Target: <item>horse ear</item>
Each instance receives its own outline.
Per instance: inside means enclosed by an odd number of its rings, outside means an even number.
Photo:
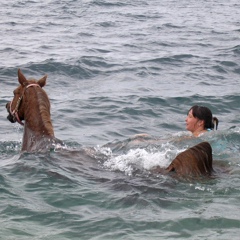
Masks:
[[[23,86],[26,86],[28,82],[27,81],[27,80],[19,68],[18,70],[18,79],[19,83]]]
[[[44,87],[46,84],[47,75],[46,75],[39,80],[36,82],[42,87]]]

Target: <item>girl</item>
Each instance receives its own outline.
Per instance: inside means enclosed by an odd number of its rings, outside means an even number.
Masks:
[[[218,120],[215,116],[213,119],[212,114],[212,113],[210,109],[206,107],[202,106],[194,105],[193,108],[192,106],[188,112],[188,114],[186,120],[186,128],[187,130],[192,132],[193,136],[197,137],[204,133],[205,132],[210,131],[214,129],[214,125],[216,125],[216,129],[217,131],[218,124]]]

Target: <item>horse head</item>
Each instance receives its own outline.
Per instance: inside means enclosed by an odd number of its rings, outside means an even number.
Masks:
[[[24,126],[24,131],[22,145],[22,150],[31,152],[34,151],[38,151],[41,149],[46,149],[52,143],[57,139],[54,136],[54,132],[51,120],[50,111],[50,102],[46,92],[42,89],[46,84],[47,75],[38,80],[30,79],[28,81],[20,70],[18,70],[18,80],[20,85],[14,90],[14,96],[11,102],[7,103],[6,107],[9,114],[7,118],[11,123],[17,122]],[[22,122],[24,119],[24,124]]]
[[[22,121],[24,120],[24,114],[25,104],[24,97],[25,93],[28,88],[33,86],[38,87],[44,87],[46,84],[47,75],[46,75],[39,80],[38,81],[34,80],[27,80],[19,68],[18,73],[18,80],[20,84],[13,92],[14,96],[12,101],[7,103],[6,106],[7,110],[9,114],[7,118],[10,122],[15,123],[16,121],[22,125],[23,125]]]

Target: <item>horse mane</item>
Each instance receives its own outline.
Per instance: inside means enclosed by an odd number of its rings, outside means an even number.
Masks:
[[[39,115],[42,120],[43,125],[50,135],[54,136],[54,133],[52,124],[50,116],[50,102],[48,96],[42,87],[34,87],[35,92],[36,94],[36,98],[37,104],[39,108]],[[36,81],[32,79],[29,82],[29,84],[36,83]]]
[[[43,124],[46,129],[50,129],[53,130],[52,127],[52,125],[50,117],[50,102],[48,97],[45,91],[41,88],[41,90],[37,90],[37,98],[39,109],[40,115],[43,121]]]

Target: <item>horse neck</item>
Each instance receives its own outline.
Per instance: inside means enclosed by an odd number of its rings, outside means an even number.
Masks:
[[[30,87],[26,92],[24,96],[25,98],[24,103],[25,113],[24,111],[25,127],[24,132],[27,136],[28,131],[30,135],[41,136],[45,136],[54,137],[54,132],[51,120],[50,111],[50,103],[48,98],[47,95],[44,90],[38,87]]]

